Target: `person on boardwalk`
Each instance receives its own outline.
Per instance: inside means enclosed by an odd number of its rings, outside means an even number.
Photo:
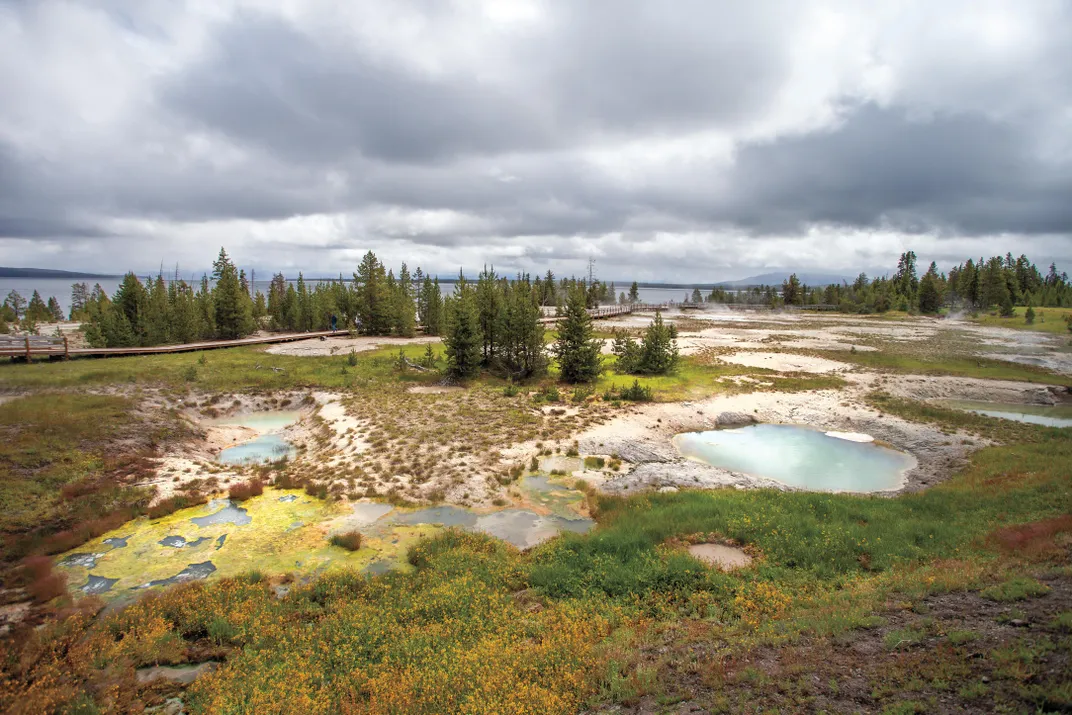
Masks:
[[[337,329],[337,317],[335,314],[331,314],[330,319],[330,324],[332,333],[335,333]]]

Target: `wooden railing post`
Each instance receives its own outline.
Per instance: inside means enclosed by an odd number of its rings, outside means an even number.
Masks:
[[[28,335],[25,339],[25,354],[27,363],[30,363],[31,359],[31,352],[30,339]]]
[[[69,359],[69,347],[68,338],[65,334],[63,337],[64,349],[64,357],[65,361]]]

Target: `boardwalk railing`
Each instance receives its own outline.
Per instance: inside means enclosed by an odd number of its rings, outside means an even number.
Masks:
[[[635,303],[637,304],[623,304],[597,307],[586,310],[593,319],[598,319],[633,313],[634,312],[648,312],[667,309],[667,304],[662,304]],[[564,319],[562,316],[548,316],[539,321],[547,324],[560,321]]]
[[[110,348],[70,347],[67,337],[19,336],[0,336],[0,357],[10,357],[14,360],[29,361],[34,358],[65,359],[70,357],[91,356],[101,357],[176,353],[217,349],[240,346],[280,343],[326,337],[347,337],[346,330],[280,334],[231,340],[207,341],[193,343],[138,347],[114,347]],[[647,312],[667,309],[665,304],[640,303],[599,307],[587,310],[594,320],[638,312]],[[543,324],[558,322],[562,317],[547,317],[540,320]]]
[[[59,357],[68,358],[70,354],[68,339],[64,337],[27,336],[0,336],[0,356],[9,356],[13,358],[29,360],[36,356],[55,358]]]

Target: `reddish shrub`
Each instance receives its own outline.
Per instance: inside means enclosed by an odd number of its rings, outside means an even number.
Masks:
[[[301,488],[306,485],[303,480],[295,478],[288,474],[277,474],[273,480],[273,484],[276,488],[283,489],[294,489]]]
[[[243,501],[255,496],[260,496],[263,492],[263,483],[258,479],[252,479],[246,482],[233,485],[229,488],[228,494],[230,499],[234,501]]]
[[[199,493],[191,493],[189,494],[178,494],[168,498],[149,508],[147,512],[150,519],[157,519],[168,515],[180,509],[191,507],[206,503],[207,499]]]
[[[65,593],[66,589],[66,576],[52,571],[52,559],[45,556],[32,556],[23,561],[24,577],[27,583],[27,590],[31,597],[39,604],[45,603]]]
[[[359,531],[354,530],[348,532],[332,535],[330,539],[330,544],[352,551],[356,551],[361,548],[362,536]]]
[[[991,532],[989,539],[999,550],[1030,558],[1046,558],[1064,552],[1055,540],[1059,534],[1072,532],[1072,515],[1061,516],[1020,525],[1004,527]]]
[[[45,540],[43,550],[49,554],[61,553],[76,547],[107,532],[115,529],[137,516],[137,511],[131,507],[111,512],[102,517],[84,522],[72,528],[54,533]]]

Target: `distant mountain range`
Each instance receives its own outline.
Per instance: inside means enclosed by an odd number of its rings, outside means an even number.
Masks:
[[[731,281],[723,281],[713,284],[717,287],[730,288],[738,288],[765,285],[779,286],[791,276],[792,271],[768,273]],[[852,283],[856,278],[833,274],[796,272],[797,277],[800,282],[809,286],[823,286],[833,284],[839,284],[845,281]],[[669,289],[690,288],[709,288],[713,285],[709,282],[701,283],[674,283],[652,282],[638,282],[638,287]],[[619,282],[618,285],[628,285],[628,282]]]
[[[780,285],[787,280],[792,272],[788,271],[762,274],[733,281],[723,281],[716,285],[725,287],[739,287],[761,285]],[[856,278],[832,274],[796,272],[797,278],[801,283],[811,286],[822,286],[834,284],[840,284],[844,281],[851,283]]]
[[[51,269],[12,267],[0,267],[0,278],[84,279],[120,278],[119,275],[98,274]],[[723,281],[714,285],[737,288],[748,286],[765,285],[781,285],[783,281],[787,280],[791,271],[767,273],[732,281]],[[845,281],[851,282],[856,278],[833,274],[797,272],[797,277],[801,282],[810,286],[823,286],[831,284],[839,284]],[[640,282],[639,286],[654,288],[677,288],[710,287],[711,283]]]
[[[52,269],[9,267],[0,266],[0,278],[42,278],[65,279],[83,279],[116,278],[120,276],[67,271]]]

